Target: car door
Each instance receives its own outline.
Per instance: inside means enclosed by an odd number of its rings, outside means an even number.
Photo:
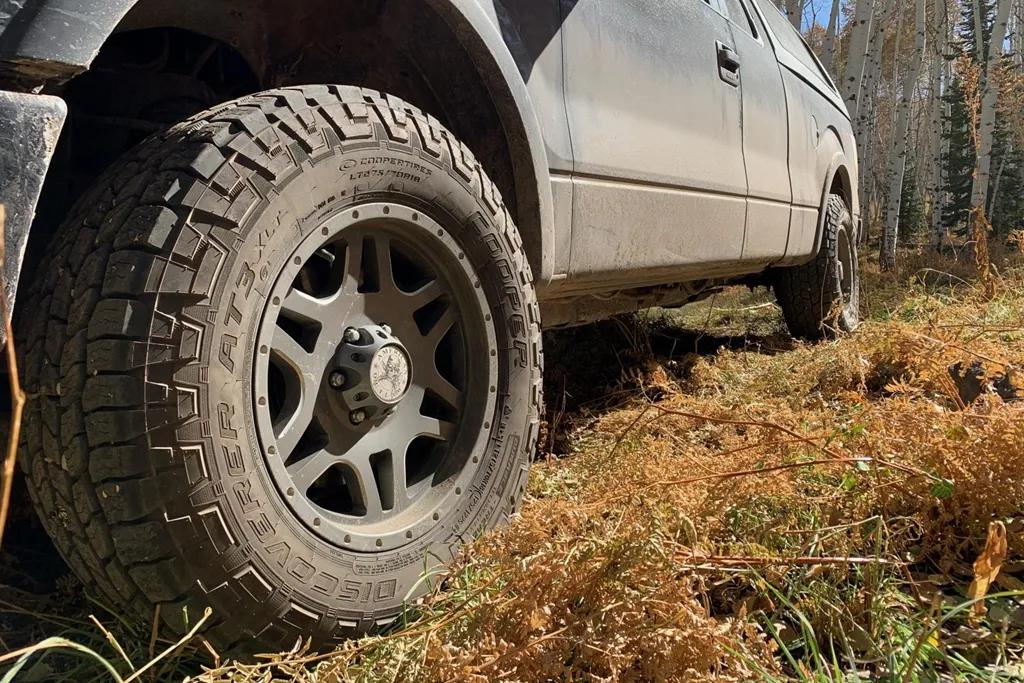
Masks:
[[[734,271],[743,254],[747,185],[744,165],[739,78],[728,19],[706,0],[562,0],[566,103],[574,159],[572,248],[570,276],[580,287],[609,288],[619,283],[638,284],[679,281],[691,274],[703,276]]]
[[[740,64],[744,135],[743,145],[748,187],[748,203],[742,260],[749,263],[767,264],[778,261],[785,256],[789,236],[793,196],[789,165],[790,123],[786,97],[781,70],[760,18],[748,0],[722,0],[723,8],[732,25],[734,47]]]
[[[834,122],[840,120],[840,128],[847,128],[849,119],[843,101],[830,77],[798,33],[770,0],[748,0],[757,10],[772,43],[779,63],[786,96],[789,122],[789,162],[792,187],[792,213],[786,259],[790,264],[805,261],[816,252],[821,204],[828,170],[827,165],[832,156],[829,150],[844,150],[844,143]],[[850,139],[846,144],[851,156],[855,153]]]

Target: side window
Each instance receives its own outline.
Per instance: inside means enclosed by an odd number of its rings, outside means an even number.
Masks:
[[[783,15],[779,9],[770,2],[766,2],[759,0],[762,13],[772,33],[782,47],[811,71],[821,76],[825,83],[832,84],[831,79],[809,47],[787,18]]]
[[[757,29],[747,7],[741,3],[741,0],[722,0],[728,18],[738,27],[747,32],[755,38],[759,38]]]

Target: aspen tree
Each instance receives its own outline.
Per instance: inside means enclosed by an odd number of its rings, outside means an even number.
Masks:
[[[981,109],[978,136],[978,154],[975,168],[971,202],[972,222],[982,221],[987,224],[991,217],[985,218],[991,172],[992,154],[999,92],[998,87],[997,68],[1003,53],[1012,2],[1008,0],[998,0],[996,15],[986,53],[983,31],[977,31],[975,36],[977,53],[986,57],[978,64],[984,65],[981,88]],[[974,0],[976,15],[978,15],[978,0]],[[976,18],[976,25],[981,18]]]
[[[881,267],[885,270],[894,269],[896,262],[896,252],[903,186],[907,157],[907,147],[911,105],[923,62],[926,45],[926,22],[927,0],[916,0],[915,44],[912,60],[904,75],[894,134],[893,149],[889,156],[887,166],[887,175],[888,191],[885,228],[881,245]]]
[[[841,11],[841,0],[833,0],[828,26],[826,32],[825,42],[823,48],[822,63],[830,73],[835,73],[834,67],[836,46],[839,23]]]

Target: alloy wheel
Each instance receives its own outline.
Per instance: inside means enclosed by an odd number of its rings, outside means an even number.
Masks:
[[[436,221],[407,206],[381,203],[352,208],[328,220],[301,241],[271,290],[258,337],[254,380],[257,423],[266,463],[283,497],[302,522],[330,542],[349,549],[377,552],[409,543],[437,525],[464,494],[480,459],[470,455],[491,426],[486,420],[494,405],[497,345],[481,284],[457,242]]]

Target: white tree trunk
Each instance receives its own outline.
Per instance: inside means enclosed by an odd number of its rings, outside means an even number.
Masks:
[[[860,161],[860,183],[862,198],[862,206],[869,217],[869,225],[873,217],[871,213],[876,204],[872,202],[875,187],[873,169],[875,141],[873,134],[875,130],[875,114],[879,80],[881,76],[881,57],[886,40],[890,18],[895,0],[881,0],[881,4],[875,4],[875,14],[870,23],[871,28],[863,79],[857,104],[854,124]]]
[[[975,40],[975,47],[977,62],[980,66],[985,64],[986,58],[984,53],[983,30],[983,7],[980,0],[971,0],[974,26]]]
[[[822,63],[830,74],[835,74],[834,68],[835,58],[836,41],[841,10],[841,0],[833,0],[825,41],[822,58]]]
[[[1021,34],[1022,25],[1022,19],[1024,19],[1024,4],[1021,0],[1017,0],[1011,10],[1008,28],[1008,31],[1011,36],[1010,50],[1014,55],[1014,61],[1019,67],[1022,63],[1021,45],[1024,45],[1024,41]]]
[[[944,100],[947,72],[949,68],[947,58],[951,36],[950,24],[945,0],[934,0],[932,26],[936,27],[938,35],[937,45],[931,56],[930,73],[930,129],[932,136],[931,160],[928,192],[931,202],[930,220],[931,246],[935,250],[940,249],[945,232],[943,228],[942,216],[945,208],[945,195],[944,190],[945,178],[943,161],[948,157],[948,141],[945,127],[948,105]]]
[[[870,45],[872,19],[874,14],[875,0],[857,0],[855,12],[850,31],[850,44],[846,67],[842,82],[842,91],[851,116],[857,117],[857,108],[861,98],[863,83]]]
[[[996,121],[998,97],[998,86],[995,75],[1000,58],[1002,57],[1011,5],[1011,0],[998,0],[996,17],[984,64],[979,136],[979,149],[973,181],[971,206],[973,212],[984,211],[986,207],[990,180],[993,142]],[[976,39],[979,52],[984,52],[983,34],[979,32]]]
[[[907,157],[907,147],[911,105],[920,75],[926,44],[926,16],[927,4],[926,0],[916,0],[915,46],[912,60],[904,76],[896,123],[894,133],[893,150],[889,157],[887,170],[888,192],[886,223],[881,246],[881,267],[885,270],[894,269],[896,262],[896,250],[901,208],[901,203]]]
[[[994,216],[996,203],[997,201],[1002,177],[1005,169],[1007,155],[1004,155],[1000,161],[999,167],[994,180],[992,194],[989,202],[988,215],[990,216]]]
[[[785,8],[790,21],[797,30],[797,31],[801,31],[802,28],[803,12],[805,4],[804,0],[785,0]]]

